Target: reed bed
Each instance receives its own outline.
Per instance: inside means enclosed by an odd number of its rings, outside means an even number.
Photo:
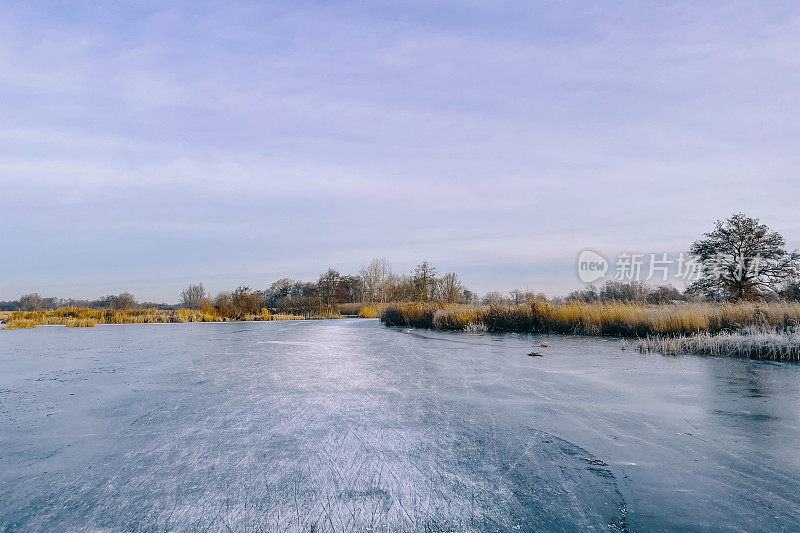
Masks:
[[[504,331],[640,337],[639,349],[643,352],[655,351],[671,354],[689,354],[735,356],[787,361],[800,361],[800,303],[782,302],[758,303],[690,303],[654,305],[621,302],[601,303],[571,303],[554,306],[543,300],[527,305],[513,306],[501,305],[479,306],[471,305],[403,304],[386,306],[380,318],[386,325],[463,331],[475,333],[486,331],[500,332]]]
[[[324,310],[314,313],[306,318],[316,320],[321,319],[342,319],[346,318],[336,309],[332,309],[328,310]]]
[[[31,328],[37,325],[61,325],[69,327],[92,327],[97,324],[143,324],[166,323],[215,322],[229,321],[234,319],[222,315],[212,306],[199,310],[182,309],[176,310],[159,310],[155,309],[123,310],[77,308],[71,307],[42,311],[17,311],[5,313],[0,322],[5,323],[5,329]],[[294,320],[312,318],[341,318],[340,314],[331,312],[315,317],[290,314],[273,314],[266,308],[259,313],[247,314],[236,320],[253,321],[286,320]]]
[[[32,328],[36,326],[36,321],[27,319],[9,319],[4,328],[5,329],[23,329]]]
[[[387,305],[383,310],[381,314],[381,321],[388,326],[400,326],[424,328],[434,328],[434,317],[437,312],[469,306],[458,306],[434,303],[406,303],[404,304]],[[463,328],[449,328],[452,329],[464,329]]]
[[[63,324],[67,327],[93,327],[97,324],[96,320],[89,318],[81,318],[83,319],[76,318],[72,318],[74,319],[69,319]]]
[[[88,324],[126,324],[218,321],[222,320],[219,316],[211,315],[198,310],[173,310],[169,311],[153,309],[128,310],[93,309],[83,308],[67,307],[54,310],[38,311],[20,311],[12,312],[8,318],[8,325],[19,320],[26,320],[33,321],[35,325],[62,325],[72,327],[89,327]]]
[[[480,306],[470,305],[446,305],[426,303],[400,304],[385,306],[380,318],[386,325],[427,328],[445,330],[464,330],[469,328],[484,327],[488,331],[539,332],[632,337],[689,335],[707,332],[713,334],[727,331],[732,332],[747,326],[765,326],[781,329],[793,327],[800,323],[800,303],[779,302],[769,303],[689,303],[662,305],[652,305],[621,302],[599,303],[571,303],[555,306],[542,300],[528,305],[511,306],[501,305]]]
[[[365,304],[360,307],[358,311],[358,318],[378,318],[381,316],[384,306],[383,304],[375,303],[371,303],[369,304]]]
[[[340,314],[348,316],[353,316],[358,315],[363,307],[369,305],[369,304],[362,302],[356,303],[344,303],[338,304],[338,310]]]
[[[385,304],[373,302],[358,302],[356,303],[342,303],[337,306],[339,314],[347,317],[372,318],[379,318]]]
[[[671,355],[691,354],[715,356],[745,357],[778,361],[800,361],[800,334],[795,330],[782,331],[776,330],[746,328],[736,333],[724,332],[714,335],[707,332],[686,336],[669,337],[661,336],[649,337],[640,341],[638,345],[640,352],[645,353],[653,351]]]

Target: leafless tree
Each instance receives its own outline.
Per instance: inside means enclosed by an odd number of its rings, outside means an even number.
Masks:
[[[134,296],[126,291],[117,295],[111,295],[107,296],[103,299],[104,303],[104,307],[106,307],[117,310],[128,310],[135,309],[138,305]]]
[[[415,268],[413,280],[415,291],[415,299],[421,301],[429,301],[434,295],[437,282],[436,274],[437,272],[435,267],[426,261],[424,261]]]
[[[322,274],[321,274],[317,282],[317,294],[320,299],[325,305],[330,306],[335,303],[336,303],[338,290],[341,280],[341,275],[335,268],[330,268]]]
[[[361,269],[360,275],[363,280],[364,288],[364,300],[385,302],[388,298],[389,282],[393,275],[391,267],[385,258],[375,258]]]
[[[190,285],[181,292],[181,300],[184,307],[190,309],[198,309],[202,306],[207,296],[202,283],[199,283],[194,285]]]
[[[511,301],[514,305],[521,305],[527,303],[527,292],[516,289],[509,293]]]
[[[492,291],[487,293],[482,299],[482,303],[486,305],[506,303],[507,299],[504,298],[500,292],[496,291]]]
[[[25,311],[38,311],[44,309],[44,301],[42,297],[37,293],[30,293],[32,294],[27,294],[20,297],[20,310]]]
[[[336,299],[337,303],[348,303],[364,301],[364,284],[361,276],[341,276],[336,293]]]
[[[230,315],[236,318],[242,318],[249,314],[255,314],[260,313],[262,309],[266,306],[266,301],[261,293],[251,290],[248,286],[240,285],[230,296]]]
[[[443,275],[439,280],[437,285],[438,299],[441,301],[448,303],[460,303],[464,301],[464,295],[463,297],[464,288],[457,274],[450,272]]]

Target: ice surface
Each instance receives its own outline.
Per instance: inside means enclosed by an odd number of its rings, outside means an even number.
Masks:
[[[800,506],[796,494],[800,481],[800,365],[622,351],[613,339],[505,334],[480,336],[383,327],[373,320],[103,326],[73,329],[50,327],[0,332],[0,530],[365,531],[695,530],[722,529],[789,531],[800,529]],[[533,347],[545,357],[527,357]]]

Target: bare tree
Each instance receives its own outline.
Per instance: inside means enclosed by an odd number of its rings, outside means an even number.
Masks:
[[[361,276],[341,276],[336,293],[336,299],[337,303],[354,302],[364,301],[364,284]]]
[[[229,302],[230,310],[230,316],[237,318],[243,318],[247,315],[260,313],[262,309],[266,306],[266,301],[261,293],[251,290],[248,286],[240,285],[230,296]]]
[[[387,301],[389,287],[388,286],[389,282],[392,277],[392,269],[388,262],[385,258],[375,258],[362,268],[360,272],[364,287],[364,301],[383,302]]]
[[[702,277],[688,288],[687,292],[701,292],[712,298],[733,300],[758,298],[768,294],[778,294],[783,285],[800,272],[800,253],[785,250],[785,239],[758,220],[738,213],[723,221],[717,221],[714,229],[692,244],[690,252],[703,268]]]
[[[686,299],[685,297],[678,289],[671,285],[667,284],[652,288],[646,296],[646,300],[648,303],[659,304],[665,304],[677,301],[681,301]]]
[[[197,283],[199,284],[189,286],[181,292],[181,300],[184,307],[190,309],[199,309],[203,304],[207,296],[204,287],[202,283]]]
[[[490,291],[482,298],[482,303],[486,305],[499,304],[506,303],[507,301],[500,292],[496,291]]]
[[[333,268],[329,268],[325,273],[321,274],[317,282],[317,294],[320,299],[325,305],[330,306],[336,302],[340,283],[341,281],[341,276],[338,271]]]
[[[19,304],[20,310],[25,311],[41,311],[44,307],[44,299],[37,293],[30,293],[32,294],[27,294],[20,297]]]
[[[276,307],[281,301],[293,296],[293,290],[296,284],[301,283],[290,278],[281,278],[271,284],[269,288],[265,292],[268,303],[271,307]]]
[[[424,261],[415,268],[413,278],[415,299],[421,301],[427,301],[431,299],[434,294],[437,282],[436,274],[437,272],[435,267],[426,261]]]
[[[464,292],[464,288],[457,274],[450,272],[445,274],[439,279],[438,287],[438,299],[447,303],[460,303],[464,301],[463,292]]]
[[[462,297],[466,303],[478,303],[479,299],[478,295],[472,291],[464,288],[462,292]]]
[[[124,292],[117,295],[110,295],[103,298],[104,307],[106,307],[117,310],[129,310],[137,308],[137,302],[135,298],[131,293]]]
[[[407,275],[390,273],[387,277],[384,290],[385,301],[411,301],[415,299],[415,287],[413,278]]]

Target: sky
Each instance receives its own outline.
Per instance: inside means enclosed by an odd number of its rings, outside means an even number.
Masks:
[[[581,286],[574,263],[579,252],[588,247],[610,257],[622,251],[679,253],[717,221],[741,210],[784,234],[790,248],[800,247],[800,4],[794,1],[722,2],[570,1],[202,2],[2,2],[0,16],[0,299],[13,299],[24,293],[92,298],[129,290],[141,300],[174,302],[185,285],[201,281],[212,293],[244,284],[260,290],[282,276],[311,281],[330,266],[351,274],[374,257],[385,257],[402,273],[426,258],[444,272],[455,270],[473,291],[529,289],[556,296]]]

